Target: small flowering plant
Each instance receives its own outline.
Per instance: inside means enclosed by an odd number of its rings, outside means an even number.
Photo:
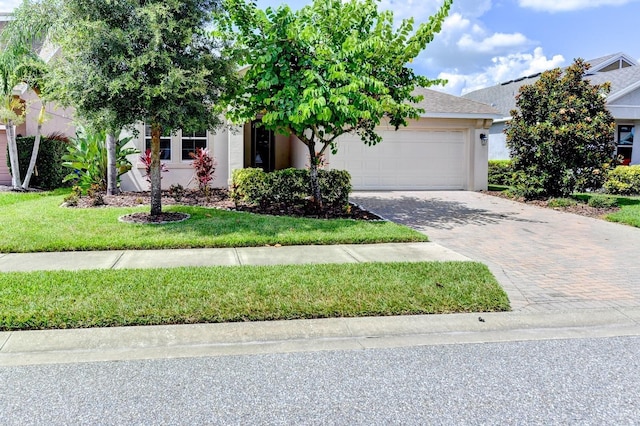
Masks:
[[[139,160],[145,167],[145,178],[150,185],[151,181],[150,173],[151,171],[151,150],[147,149],[144,154],[141,154]],[[169,171],[165,163],[161,163],[161,172],[169,172]]]
[[[195,153],[192,152],[188,154],[193,158],[192,166],[195,170],[194,177],[197,181],[200,190],[206,193],[208,192],[210,182],[214,179],[214,175],[216,163],[213,157],[207,148],[197,148]]]

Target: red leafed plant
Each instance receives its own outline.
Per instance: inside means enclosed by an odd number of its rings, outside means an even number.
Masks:
[[[141,163],[145,166],[145,176],[146,180],[150,185],[151,181],[151,177],[150,175],[151,169],[151,150],[147,149],[144,154],[141,154],[139,159]],[[169,172],[169,171],[165,163],[161,163],[161,172]]]
[[[214,179],[214,175],[216,163],[214,159],[210,154],[208,148],[197,148],[195,153],[192,152],[188,154],[195,160],[191,163],[195,170],[195,178],[197,179],[200,190],[207,193],[209,189],[209,183]]]

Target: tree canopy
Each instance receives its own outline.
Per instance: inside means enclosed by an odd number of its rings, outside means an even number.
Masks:
[[[151,175],[152,189],[151,214],[156,215],[161,213],[159,143],[161,135],[181,129],[191,131],[216,128],[221,122],[218,98],[234,80],[234,64],[221,56],[221,48],[206,28],[211,22],[213,11],[219,6],[217,0],[67,0],[63,4],[61,19],[65,22],[64,31],[58,31],[56,41],[62,50],[54,74],[58,89],[54,97],[63,104],[73,106],[78,114],[100,127],[113,131],[138,122],[146,122],[152,129],[152,156]]]
[[[242,0],[225,0],[225,14],[218,14],[219,29],[231,41],[240,62],[248,66],[241,85],[227,99],[230,106],[229,114],[237,123],[261,117],[263,125],[268,129],[294,135],[308,147],[311,166],[311,191],[317,204],[321,206],[321,196],[317,178],[318,157],[329,147],[337,152],[337,138],[344,133],[357,133],[365,144],[373,145],[381,141],[374,128],[385,118],[397,128],[406,124],[408,118],[417,118],[421,110],[414,105],[422,99],[412,93],[417,86],[425,87],[442,82],[417,75],[409,64],[426,46],[440,29],[453,1],[447,0],[429,20],[415,28],[412,19],[404,20],[396,28],[391,11],[378,11],[378,0],[316,0],[296,12],[286,6],[264,11]]]
[[[610,84],[597,85],[584,78],[590,65],[578,58],[573,64],[564,70],[558,68],[543,73],[534,84],[523,86],[517,96],[517,110],[512,111],[512,119],[505,130],[515,172],[516,191],[528,198],[552,196],[566,196],[577,190],[599,189],[604,181],[606,164],[611,163],[615,147],[613,143],[614,119],[606,107],[606,97],[610,90]]]

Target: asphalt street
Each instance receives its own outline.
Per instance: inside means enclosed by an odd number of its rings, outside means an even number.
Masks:
[[[422,346],[405,348],[286,353],[254,355],[7,367],[0,368],[0,382],[4,386],[0,397],[0,422],[5,425],[132,424],[356,424],[572,424],[591,425],[614,424],[640,424],[640,337],[605,338]]]

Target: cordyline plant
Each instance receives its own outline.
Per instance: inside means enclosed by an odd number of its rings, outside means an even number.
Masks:
[[[195,153],[191,152],[189,153],[190,157],[194,159],[192,166],[195,170],[194,176],[198,183],[200,190],[208,194],[209,190],[209,183],[214,179],[214,175],[216,163],[214,159],[210,154],[208,148],[197,148]]]
[[[225,13],[217,14],[218,29],[213,34],[231,41],[235,54],[241,62],[249,66],[235,92],[228,97],[229,117],[235,122],[241,123],[261,116],[265,128],[296,137],[307,146],[310,160],[310,190],[316,208],[322,208],[322,198],[318,177],[319,157],[330,147],[332,152],[337,152],[339,135],[355,132],[369,146],[382,141],[375,129],[384,118],[397,129],[406,125],[409,118],[417,118],[422,111],[414,105],[423,98],[412,94],[417,87],[426,87],[443,82],[416,75],[408,65],[426,46],[440,30],[453,1],[446,0],[430,19],[415,29],[413,19],[404,20],[396,27],[391,11],[379,12],[377,0],[317,0],[295,12],[285,5],[275,9],[259,10],[254,3],[241,0],[225,0],[223,4]]]
[[[144,165],[145,169],[145,177],[147,182],[151,185],[152,183],[151,179],[152,157],[151,149],[147,149],[144,154],[141,154],[139,158],[140,163]],[[160,170],[165,173],[169,171],[165,163],[160,163]],[[160,175],[160,180],[162,177]]]

